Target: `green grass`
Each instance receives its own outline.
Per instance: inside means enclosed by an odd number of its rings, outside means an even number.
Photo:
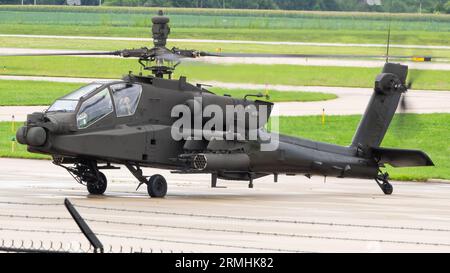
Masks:
[[[393,179],[400,180],[414,180],[423,181],[431,178],[442,179],[450,179],[450,163],[449,159],[450,151],[450,146],[448,142],[450,138],[450,114],[403,114],[395,117],[382,144],[383,147],[392,147],[422,150],[428,154],[436,165],[435,167],[408,168],[396,168],[388,167],[387,170]],[[360,120],[361,116],[357,115],[351,116],[326,116],[326,125],[321,125],[321,116],[293,117],[280,117],[280,131],[286,134],[346,146],[350,144],[355,131]]]
[[[333,67],[322,67],[287,65],[218,65],[185,63],[177,68],[175,77],[182,75],[187,76],[189,80],[233,82],[248,83],[320,86],[367,87],[372,87],[375,76],[380,73],[381,68]],[[0,59],[0,74],[7,75],[59,76],[66,77],[118,78],[129,71],[140,72],[140,67],[135,60],[127,59],[98,58],[62,57],[5,57]],[[414,89],[450,90],[450,79],[447,71],[427,70],[411,70],[410,75],[415,78]]]
[[[393,179],[400,180],[411,180],[424,181],[432,178],[450,180],[450,162],[448,157],[450,153],[450,148],[448,141],[450,134],[450,114],[404,114],[395,118],[382,144],[383,147],[395,147],[409,149],[417,149],[422,150],[428,154],[432,159],[436,167],[396,168],[388,167],[387,170]],[[326,125],[321,125],[321,116],[291,117],[280,117],[280,131],[285,134],[307,138],[319,141],[329,142],[340,145],[349,145],[361,117],[357,115],[352,116],[326,116]],[[11,122],[0,122],[0,157],[41,158],[47,158],[49,157],[26,152],[25,146],[17,144],[15,153],[11,152],[11,140],[14,136],[11,126]],[[17,122],[15,128],[21,125]]]
[[[387,25],[387,20],[377,20],[362,17],[356,18],[349,16],[340,18],[336,17],[320,17],[302,16],[292,17],[276,15],[268,16],[259,16],[255,15],[243,16],[214,14],[216,15],[181,14],[170,14],[171,24],[174,28],[216,28],[271,29],[346,29],[369,30],[385,30]],[[38,12],[30,11],[4,11],[0,10],[0,24],[26,24],[80,26],[102,26],[125,27],[146,27],[151,25],[151,16],[155,13],[141,14],[121,12],[117,13],[59,12],[42,11]],[[437,32],[444,32],[450,30],[449,21],[443,17],[430,18],[431,20],[421,20],[417,17],[407,21],[393,20],[392,29],[397,30],[432,31]]]
[[[317,42],[336,43],[370,43],[383,44],[386,40],[386,31],[378,30],[343,30],[335,29],[331,30],[311,29],[243,29],[239,28],[233,29],[211,28],[172,28],[170,38],[196,39],[237,40],[272,41]],[[96,36],[131,37],[150,38],[149,27],[124,27],[102,26],[69,26],[22,24],[0,24],[0,34],[20,34],[39,35]],[[450,38],[450,32],[412,31],[400,31],[392,30],[392,44],[399,44],[440,45],[447,45]]]
[[[250,90],[230,89],[226,89],[212,88],[211,91],[218,95],[222,95],[227,94],[233,97],[238,98],[242,98],[248,94],[258,94],[260,93],[264,95],[267,93],[269,95],[269,99],[263,98],[259,99],[266,100],[272,102],[290,102],[294,101],[298,102],[319,101],[335,99],[338,97],[336,95],[332,94],[317,92],[302,92],[292,91],[284,92],[286,91],[264,90]],[[251,99],[255,99],[253,96]]]
[[[321,86],[367,87],[373,87],[373,83],[376,75],[380,73],[381,69],[374,68],[334,67],[318,67],[306,66],[284,65],[273,65],[269,66],[265,65],[185,65],[178,68],[176,75],[185,75],[189,78],[206,81],[213,80],[228,82],[270,84]],[[411,70],[410,75],[416,79],[414,83],[414,89],[450,90],[450,79],[448,76],[448,71],[434,71],[430,70],[424,71]]]
[[[271,17],[275,17],[279,16],[293,18],[316,18],[320,17],[335,18],[358,18],[384,21],[388,15],[386,13],[370,12],[354,12],[316,11],[286,10],[269,10],[247,9],[222,9],[200,8],[187,8],[163,7],[165,13],[171,15],[184,15],[188,14],[193,15],[240,16],[243,17],[248,16]],[[84,13],[96,13],[117,14],[121,13],[134,14],[156,14],[162,7],[133,7],[109,6],[75,6],[53,5],[26,5],[22,6],[18,5],[1,5],[0,10],[5,11],[40,12],[61,12]],[[432,20],[449,21],[448,17],[444,14],[433,14],[401,13],[391,14],[393,20],[406,21],[427,21]]]
[[[376,55],[383,56],[386,50],[384,47],[328,47],[285,45],[236,44],[224,43],[199,43],[177,42],[168,42],[168,48],[176,47],[181,48],[196,49],[204,51],[215,52],[219,51],[224,52],[251,53],[286,53],[309,54],[328,54],[332,52],[335,54]],[[90,50],[109,51],[127,48],[139,48],[143,46],[149,46],[149,42],[137,41],[121,41],[107,42],[100,40],[72,39],[31,38],[13,37],[0,37],[0,43],[1,47],[16,48],[60,49],[81,50]],[[417,56],[435,56],[450,59],[450,50],[432,49],[391,48],[391,55],[395,55],[402,56],[406,55]]]
[[[384,43],[386,38],[387,14],[343,12],[252,11],[244,10],[178,9],[166,9],[171,19],[172,33],[171,38],[192,38],[252,40],[290,41],[361,43]],[[0,33],[7,34],[35,34],[113,36],[148,37],[151,24],[151,16],[156,13],[156,8],[85,7],[77,8],[73,7],[51,6],[30,7],[0,6]],[[423,44],[446,45],[450,39],[450,15],[439,15],[395,14],[392,18],[392,42],[406,44]]]
[[[22,106],[45,105],[49,105],[56,99],[84,85],[81,83],[65,83],[38,81],[26,81],[4,80],[0,80],[0,106]],[[268,90],[269,97],[269,101],[274,102],[297,101],[315,101],[335,99],[337,96],[333,94],[322,93],[318,92],[284,92]],[[265,90],[243,90],[212,88],[211,91],[219,95],[229,94],[230,95],[237,98],[242,98],[247,94],[252,94],[265,93]]]
[[[172,25],[176,27],[237,28],[310,28],[333,29],[386,29],[387,15],[383,14],[332,12],[277,12],[267,11],[263,13],[255,11],[225,11],[220,9],[212,10],[178,9],[172,9],[165,12],[170,16]],[[147,26],[151,24],[151,16],[155,14],[157,9],[143,9],[136,12],[131,9],[118,7],[111,10],[104,8],[88,8],[82,9],[49,7],[13,9],[6,7],[0,7],[0,23],[43,24],[68,25],[100,25],[123,26]],[[450,22],[448,16],[438,16],[431,14],[425,16],[416,14],[400,15],[395,14],[392,19],[394,29],[411,30],[446,31],[450,28],[446,23]]]
[[[0,106],[23,106],[44,105],[48,105],[56,99],[82,86],[84,84],[72,83],[42,82],[40,81],[24,81],[4,80],[0,80]]]
[[[20,158],[43,159],[49,159],[48,156],[38,154],[34,154],[27,152],[25,145],[21,145],[15,142],[15,144],[11,144],[14,142],[11,140],[15,139],[15,132],[21,125],[22,127],[23,122],[15,122],[13,126],[11,122],[0,122],[0,157]],[[14,145],[14,151],[12,145]]]

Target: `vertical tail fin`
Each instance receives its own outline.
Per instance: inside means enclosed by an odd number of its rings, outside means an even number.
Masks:
[[[408,67],[400,64],[386,63],[381,74],[378,75],[375,81],[375,86],[373,94],[368,105],[356,132],[353,139],[351,146],[366,151],[370,148],[379,147],[386,133],[398,106],[402,93],[406,91],[405,84],[408,72]]]

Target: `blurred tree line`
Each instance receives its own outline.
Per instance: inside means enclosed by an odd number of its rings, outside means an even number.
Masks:
[[[384,12],[388,11],[390,0],[380,0],[384,4],[380,6],[369,6],[365,0],[102,0],[102,4],[112,6],[132,6],[173,7],[204,8],[221,8],[244,9],[272,9],[295,10],[340,11],[373,11]],[[393,0],[391,12],[403,12],[416,13],[420,12],[427,13],[450,13],[450,0]],[[36,0],[38,4],[42,4],[61,5],[66,3],[66,0]],[[99,0],[81,0],[82,5],[98,5]],[[20,4],[22,0],[0,0],[0,4]],[[34,0],[24,0],[24,4],[32,4]]]

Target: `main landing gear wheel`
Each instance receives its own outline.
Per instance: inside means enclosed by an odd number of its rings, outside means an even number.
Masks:
[[[385,195],[391,195],[393,192],[393,186],[389,183],[388,179],[389,177],[387,173],[385,174],[380,174],[375,180]]]
[[[165,196],[167,192],[167,183],[165,179],[162,175],[156,174],[157,175],[152,175],[149,179],[147,184],[147,188],[148,194],[152,197],[161,198]]]
[[[97,195],[101,195],[106,191],[107,185],[107,179],[105,175],[101,172],[99,172],[99,175],[100,179],[96,179],[91,181],[88,181],[86,185],[87,185],[87,189],[90,194]]]

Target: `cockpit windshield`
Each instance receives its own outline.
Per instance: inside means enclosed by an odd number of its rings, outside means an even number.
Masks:
[[[104,84],[98,83],[92,83],[90,84],[82,87],[65,96],[60,99],[65,100],[79,100],[80,98],[89,94]]]
[[[63,97],[57,100],[48,108],[47,112],[71,112],[75,111],[76,108],[80,99],[81,98],[88,95],[95,90],[103,85],[104,84],[98,83],[92,83],[90,84],[82,87]]]
[[[71,112],[75,111],[76,107],[78,103],[78,100],[56,100],[47,110],[47,112]]]
[[[82,103],[76,117],[77,119],[77,124],[79,129],[87,128],[89,126],[112,112],[113,112],[113,106],[110,94],[109,89],[105,88],[94,95]]]

